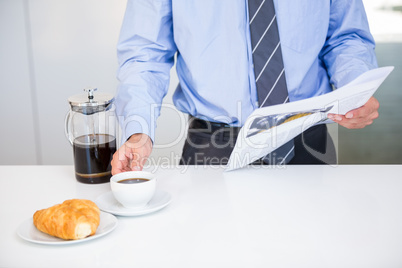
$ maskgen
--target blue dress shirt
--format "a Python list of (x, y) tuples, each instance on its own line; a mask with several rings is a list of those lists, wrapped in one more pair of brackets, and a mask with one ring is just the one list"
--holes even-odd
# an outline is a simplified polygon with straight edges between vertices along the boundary
[[(116, 111), (123, 129), (123, 139), (135, 133), (146, 133), (154, 140), (155, 123), (160, 111), (160, 106), (169, 86), (169, 76), (176, 57), (177, 74), (180, 82), (173, 96), (174, 103), (178, 110), (209, 121), (224, 122), (236, 126), (242, 126), (247, 118), (257, 106), (257, 97), (251, 52), (247, 0), (128, 0), (126, 11), (117, 48), (119, 65), (118, 76), (120, 82), (116, 96)], [(377, 66), (374, 48), (374, 41), (370, 33), (365, 11), (361, 0), (274, 0), (277, 17), (290, 102), (327, 93), (347, 83), (362, 73)]]

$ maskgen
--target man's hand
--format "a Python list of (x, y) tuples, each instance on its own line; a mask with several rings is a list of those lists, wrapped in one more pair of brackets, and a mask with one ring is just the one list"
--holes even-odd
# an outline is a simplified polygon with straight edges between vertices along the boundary
[(121, 172), (142, 170), (142, 169), (152, 150), (152, 142), (149, 136), (145, 134), (140, 133), (132, 135), (117, 151), (116, 151), (111, 162), (112, 168), (112, 175), (114, 175)]
[(350, 111), (344, 115), (334, 114), (328, 114), (328, 118), (332, 120), (342, 126), (350, 129), (354, 129), (363, 128), (368, 125), (372, 124), (374, 119), (378, 118), (379, 114), (378, 115), (379, 103), (374, 97), (371, 97), (366, 104), (361, 107), (354, 110)]

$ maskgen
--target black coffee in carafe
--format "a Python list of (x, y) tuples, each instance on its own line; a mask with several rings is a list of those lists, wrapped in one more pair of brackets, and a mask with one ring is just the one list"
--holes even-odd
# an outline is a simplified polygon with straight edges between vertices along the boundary
[(75, 174), (77, 181), (90, 184), (105, 183), (110, 181), (111, 176), (111, 161), (116, 149), (116, 127), (115, 108), (113, 104), (114, 99), (112, 95), (105, 93), (95, 93), (96, 88), (87, 88), (83, 90), (88, 94), (81, 94), (73, 96), (68, 99), (71, 109), (66, 117), (65, 124), (65, 132), (68, 139), (73, 147)]
[(114, 136), (106, 134), (92, 134), (90, 135), (84, 135), (76, 138), (73, 142), (73, 146), (75, 169), (75, 175), (77, 180), (84, 183), (92, 183), (92, 184), (109, 182), (111, 175), (111, 162), (113, 155), (116, 150), (116, 140)]

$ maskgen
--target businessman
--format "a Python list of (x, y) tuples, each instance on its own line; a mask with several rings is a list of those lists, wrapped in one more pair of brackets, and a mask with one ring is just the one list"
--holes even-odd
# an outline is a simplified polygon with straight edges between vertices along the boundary
[[(218, 160), (219, 165), (226, 163), (235, 143), (239, 129), (254, 109), (309, 98), (327, 93), (346, 84), (364, 72), (377, 67), (373, 38), (370, 32), (362, 0), (324, 0), (320, 1), (262, 0), (129, 0), (121, 30), (118, 46), (118, 57), (119, 63), (118, 78), (120, 82), (116, 96), (116, 111), (119, 116), (125, 142), (115, 154), (112, 163), (112, 174), (130, 170), (141, 170), (152, 149), (155, 140), (154, 129), (160, 105), (168, 90), (170, 70), (176, 58), (176, 67), (179, 83), (172, 99), (177, 109), (189, 115), (189, 125), (188, 136), (183, 149), (181, 164), (212, 164), (211, 159)], [(309, 129), (258, 162), (264, 164), (324, 164), (336, 161), (335, 151), (324, 124)], [(379, 102), (372, 97), (365, 105), (344, 115), (332, 114), (327, 117), (345, 128), (362, 128), (372, 123), (378, 116)], [(311, 149), (327, 156), (324, 161), (311, 154)]]

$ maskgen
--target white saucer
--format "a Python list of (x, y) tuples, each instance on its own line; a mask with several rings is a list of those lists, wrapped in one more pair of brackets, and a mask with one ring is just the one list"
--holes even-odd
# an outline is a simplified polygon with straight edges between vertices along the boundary
[(135, 209), (131, 209), (123, 207), (114, 197), (112, 192), (110, 191), (99, 196), (95, 201), (95, 202), (101, 210), (120, 216), (138, 216), (148, 214), (159, 210), (165, 207), (170, 203), (171, 199), (171, 195), (164, 191), (156, 191), (155, 195), (146, 206), (141, 208)]
[(66, 240), (49, 235), (40, 231), (34, 226), (32, 218), (26, 220), (19, 226), (17, 230), (17, 234), (23, 239), (27, 241), (40, 244), (53, 245), (62, 245), (79, 243), (84, 242), (98, 238), (103, 236), (109, 233), (115, 229), (117, 225), (117, 219), (114, 215), (104, 212), (100, 212), (100, 223), (95, 234), (91, 236), (82, 239), (76, 240)]

